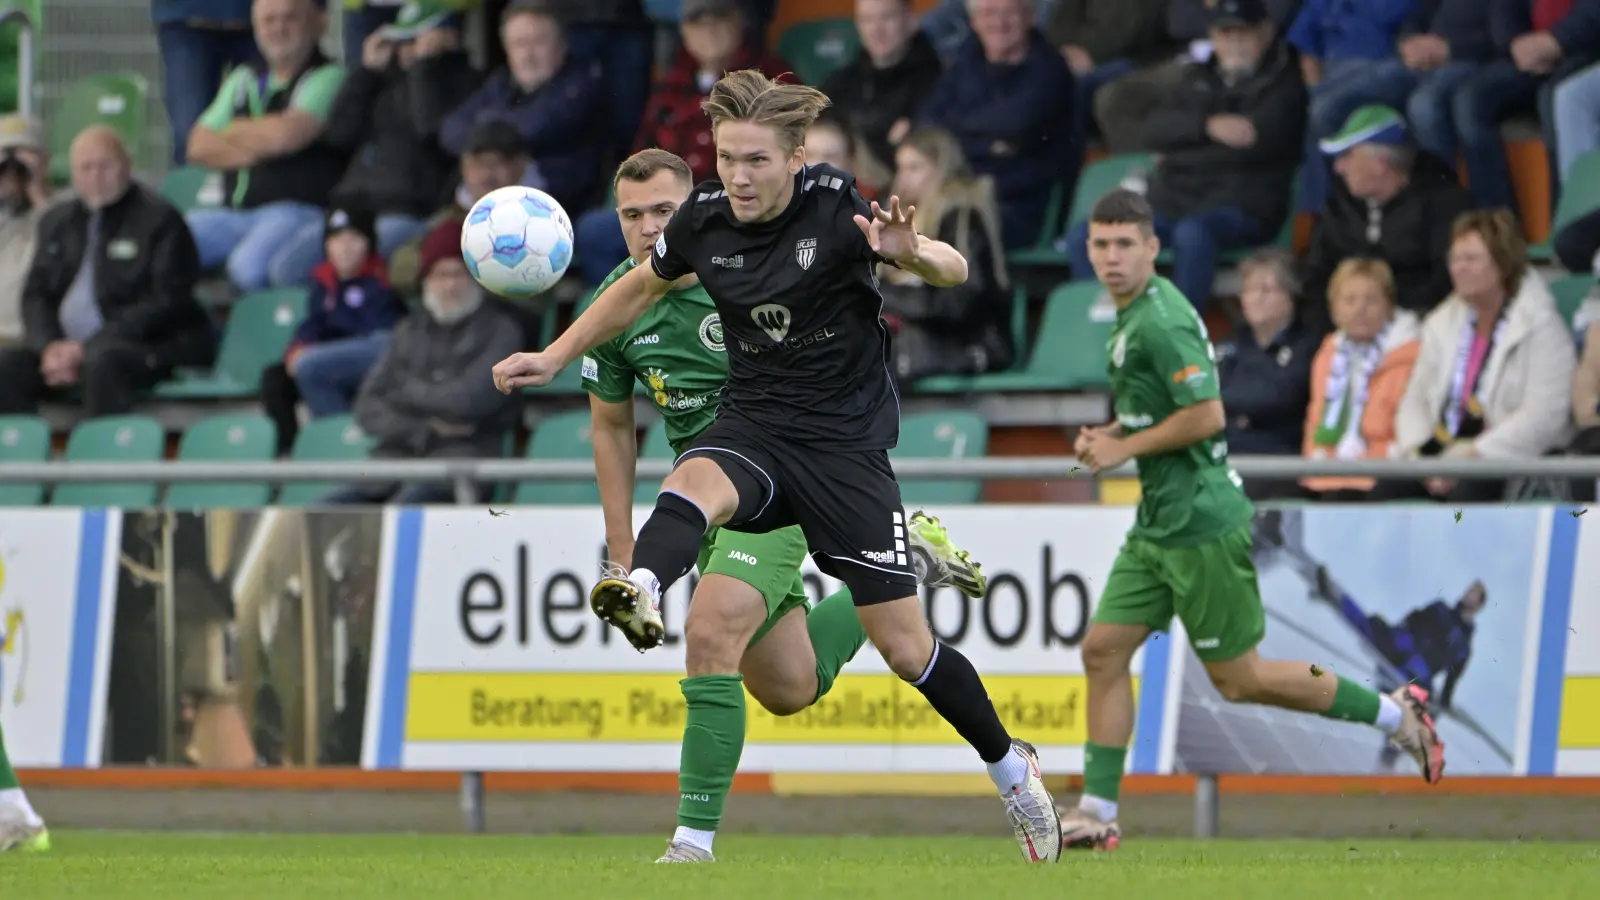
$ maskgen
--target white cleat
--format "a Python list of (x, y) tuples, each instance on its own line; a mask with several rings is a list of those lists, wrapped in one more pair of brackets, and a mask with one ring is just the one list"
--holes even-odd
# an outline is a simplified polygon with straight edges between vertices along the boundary
[(910, 554), (919, 582), (924, 585), (953, 587), (971, 599), (981, 599), (987, 591), (987, 579), (978, 563), (971, 560), (967, 551), (955, 547), (939, 520), (919, 510), (909, 516), (907, 529)]
[(1024, 782), (1010, 791), (1001, 794), (1017, 840), (1026, 861), (1032, 863), (1052, 863), (1058, 861), (1062, 852), (1062, 826), (1054, 801), (1045, 787), (1036, 751), (1033, 746), (1024, 741), (1013, 739), (1013, 747), (1022, 753), (1028, 764)]
[(641, 653), (659, 646), (663, 641), (665, 632), (658, 599), (652, 596), (643, 588), (621, 575), (612, 574), (601, 579), (592, 590), (590, 596), (591, 608), (599, 618), (620, 630), (632, 646)]
[(671, 841), (663, 855), (655, 862), (660, 863), (710, 863), (716, 860), (710, 852), (680, 841)]
[(37, 825), (31, 825), (24, 822), (5, 818), (0, 812), (0, 852), (14, 851), (21, 852), (44, 852), (50, 849), (50, 840), (48, 831), (42, 822)]

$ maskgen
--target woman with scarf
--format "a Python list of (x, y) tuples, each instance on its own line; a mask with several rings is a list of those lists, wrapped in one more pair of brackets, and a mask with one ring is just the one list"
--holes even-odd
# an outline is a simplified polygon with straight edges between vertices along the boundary
[[(1533, 459), (1566, 445), (1571, 435), (1571, 395), (1576, 358), (1574, 342), (1546, 284), (1528, 265), (1525, 244), (1515, 218), (1506, 210), (1464, 212), (1454, 223), (1448, 261), (1453, 291), (1424, 321), (1420, 352), (1397, 416), (1393, 457), (1466, 459), (1477, 458), (1505, 461)], [(1498, 501), (1507, 493), (1505, 480), (1461, 480), (1432, 476), (1420, 486), (1395, 484), (1401, 496), (1426, 496), (1453, 503)]]
[[(1335, 331), (1324, 339), (1312, 365), (1311, 398), (1304, 423), (1303, 454), (1310, 459), (1386, 459), (1395, 439), (1396, 415), (1419, 352), (1419, 320), (1414, 312), (1397, 308), (1397, 289), (1392, 269), (1381, 259), (1351, 258), (1339, 264), (1329, 281), (1328, 302)], [(1374, 478), (1305, 478), (1300, 485), (1315, 498), (1340, 501), (1368, 499), (1376, 484)]]

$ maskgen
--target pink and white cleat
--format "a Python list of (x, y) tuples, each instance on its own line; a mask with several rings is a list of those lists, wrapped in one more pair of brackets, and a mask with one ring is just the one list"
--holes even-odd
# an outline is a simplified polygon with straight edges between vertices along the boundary
[(1445, 766), (1444, 743), (1439, 739), (1430, 711), (1428, 690), (1416, 684), (1408, 684), (1389, 695), (1401, 706), (1403, 713), (1401, 726), (1391, 737), (1391, 742), (1398, 748), (1410, 754), (1418, 764), (1424, 778), (1430, 784), (1437, 784), (1442, 778)]

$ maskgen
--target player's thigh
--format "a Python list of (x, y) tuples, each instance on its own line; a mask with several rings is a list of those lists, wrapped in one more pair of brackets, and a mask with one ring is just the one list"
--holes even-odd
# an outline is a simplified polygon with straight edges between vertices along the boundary
[(806, 607), (803, 599), (800, 605), (784, 605), (782, 611), (763, 626), (762, 632), (745, 651), (739, 666), (747, 690), (767, 711), (777, 715), (792, 715), (807, 707), (815, 700), (818, 688), (815, 656), (806, 623)]
[(1175, 601), (1159, 548), (1139, 538), (1131, 537), (1126, 539), (1115, 558), (1100, 595), (1092, 620), (1094, 624), (1122, 626), (1141, 626), (1154, 631), (1167, 630), (1173, 617)]
[[(723, 527), (716, 531), (707, 559), (701, 569), (702, 576), (715, 574), (732, 578), (751, 586), (762, 596), (767, 617), (762, 630), (781, 609), (793, 605), (791, 596), (807, 553), (805, 538), (798, 526), (790, 526), (764, 533), (751, 533)], [(802, 583), (800, 601), (805, 601)], [(759, 639), (761, 631), (753, 639)]]
[(747, 532), (763, 532), (793, 524), (776, 473), (781, 465), (765, 447), (769, 440), (719, 418), (697, 438), (694, 446), (680, 456), (661, 489), (681, 493), (696, 503), (710, 503), (715, 510), (702, 506), (712, 524), (736, 526)]
[(1169, 551), (1168, 566), (1174, 590), (1176, 613), (1183, 623), (1196, 654), (1204, 662), (1218, 662), (1242, 657), (1256, 647), (1264, 636), (1265, 619), (1255, 566), (1251, 556), (1252, 540), (1248, 526), (1242, 526), (1219, 538), (1194, 547), (1176, 548)]
[(758, 590), (742, 581), (724, 575), (707, 574), (698, 581), (691, 600), (685, 625), (686, 667), (688, 676), (735, 673), (746, 646), (768, 618), (765, 601)]

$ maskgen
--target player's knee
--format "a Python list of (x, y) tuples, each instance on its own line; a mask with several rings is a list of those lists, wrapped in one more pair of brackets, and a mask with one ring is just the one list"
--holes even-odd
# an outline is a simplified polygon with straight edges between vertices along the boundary
[(793, 684), (756, 686), (747, 681), (747, 686), (752, 696), (764, 710), (773, 715), (782, 717), (794, 715), (809, 707), (815, 698), (816, 688), (814, 680), (809, 686)]
[(1109, 629), (1091, 626), (1080, 650), (1086, 674), (1101, 676), (1111, 676), (1129, 671), (1132, 657), (1138, 646), (1130, 647)]
[(1232, 703), (1245, 703), (1260, 702), (1267, 699), (1263, 686), (1252, 670), (1242, 667), (1238, 667), (1224, 671), (1213, 671), (1209, 673), (1214, 687), (1223, 698)]
[(685, 623), (686, 673), (689, 677), (714, 674), (729, 674), (736, 671), (748, 636), (741, 633), (744, 629), (723, 617), (706, 615), (700, 616), (691, 615)]
[(674, 494), (692, 503), (700, 510), (711, 525), (719, 525), (727, 521), (738, 507), (739, 494), (734, 484), (714, 461), (705, 457), (692, 457), (679, 464), (663, 482), (661, 492)]

